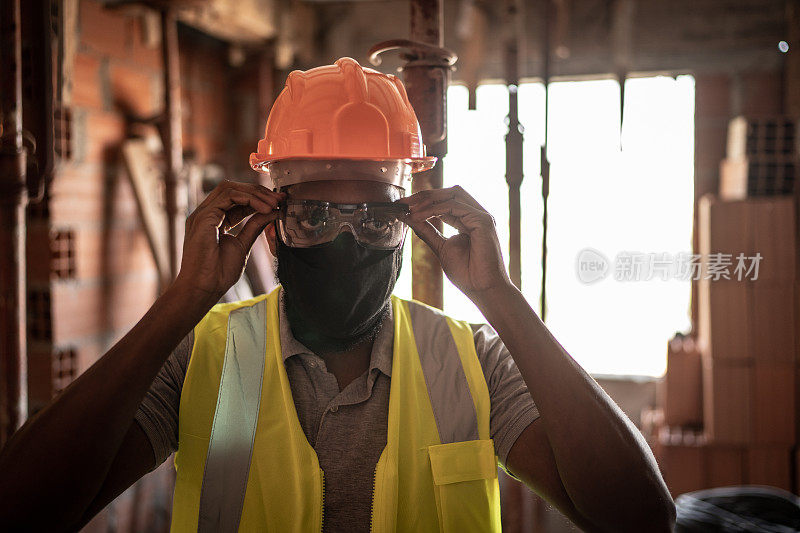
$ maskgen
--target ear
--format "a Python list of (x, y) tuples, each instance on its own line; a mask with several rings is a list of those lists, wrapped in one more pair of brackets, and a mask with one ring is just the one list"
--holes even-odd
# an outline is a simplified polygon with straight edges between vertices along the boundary
[(276, 228), (275, 222), (271, 222), (265, 229), (264, 232), (268, 245), (269, 250), (273, 257), (277, 257)]

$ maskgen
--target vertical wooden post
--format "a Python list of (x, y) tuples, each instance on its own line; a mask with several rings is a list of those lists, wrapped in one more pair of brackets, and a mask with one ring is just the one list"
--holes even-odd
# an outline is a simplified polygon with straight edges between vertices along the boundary
[(0, 86), (2, 126), (0, 141), (0, 251), (0, 341), (0, 447), (27, 417), (27, 398), (25, 266), (25, 209), (27, 201), (26, 180), (27, 155), (22, 141), (22, 106), (20, 4), (19, 0), (2, 0), (0, 10)]
[(166, 9), (162, 14), (162, 51), (163, 55), (165, 96), (164, 105), (164, 150), (167, 161), (165, 180), (165, 199), (168, 223), (169, 263), (170, 274), (173, 279), (177, 275), (180, 263), (180, 254), (182, 247), (185, 212), (185, 196), (181, 181), (183, 163), (182, 158), (182, 124), (179, 50), (176, 19), (174, 13)]
[[(435, 66), (416, 65), (404, 67), (404, 78), (409, 99), (417, 115), (428, 155), (437, 156), (439, 160), (433, 169), (415, 175), (412, 188), (413, 192), (429, 189), (441, 188), (443, 184), (443, 158), (447, 151), (446, 130), (446, 93), (449, 80), (449, 70)], [(412, 290), (413, 298), (438, 308), (443, 307), (443, 277), (441, 267), (437, 257), (423, 241), (412, 235)], [(410, 40), (441, 47), (444, 39), (443, 22), (443, 3), (439, 0), (411, 0), (410, 5), (411, 11)], [(441, 232), (441, 221), (436, 221), (435, 225)]]

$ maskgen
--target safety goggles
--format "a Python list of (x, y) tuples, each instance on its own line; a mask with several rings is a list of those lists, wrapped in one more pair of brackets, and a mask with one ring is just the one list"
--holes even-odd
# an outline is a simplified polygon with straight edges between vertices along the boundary
[(314, 200), (287, 199), (280, 205), (280, 214), (277, 220), (277, 227), (280, 237), (286, 245), (297, 248), (306, 248), (333, 241), (345, 228), (349, 228), (356, 241), (367, 248), (392, 249), (402, 245), (407, 225), (400, 219), (409, 212), (407, 205), (393, 202), (375, 202), (355, 204), (343, 204)]

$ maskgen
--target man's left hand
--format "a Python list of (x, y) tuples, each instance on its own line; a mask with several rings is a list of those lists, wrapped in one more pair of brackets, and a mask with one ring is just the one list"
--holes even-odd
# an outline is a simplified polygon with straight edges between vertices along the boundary
[[(425, 243), (429, 245), (437, 256), (446, 275), (464, 293), (473, 300), (491, 290), (507, 287), (511, 283), (506, 271), (493, 218), (481, 205), (460, 186), (422, 191), (398, 201), (408, 205), (410, 212), (404, 220)], [(430, 218), (437, 218), (458, 230), (458, 234), (448, 238), (443, 236), (430, 222)]]

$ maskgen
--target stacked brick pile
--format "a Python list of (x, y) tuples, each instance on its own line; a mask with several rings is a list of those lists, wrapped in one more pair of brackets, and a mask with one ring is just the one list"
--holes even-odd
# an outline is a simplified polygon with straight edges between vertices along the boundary
[(725, 199), (742, 199), (748, 197), (783, 195), (790, 195), (797, 180), (800, 169), (798, 158), (798, 122), (784, 116), (750, 117), (739, 116), (731, 120), (728, 129), (727, 157), (722, 161), (720, 169), (720, 196)]
[(745, 484), (767, 485), (798, 491), (795, 454), (798, 437), (796, 398), (798, 394), (797, 312), (794, 291), (794, 279), (797, 255), (794, 206), (792, 196), (761, 196), (727, 201), (708, 194), (699, 200), (699, 236), (702, 267), (698, 277), (698, 328), (696, 338), (675, 338), (669, 343), (667, 371), (660, 385), (658, 409), (645, 420), (664, 476), (673, 495), (705, 488)]

